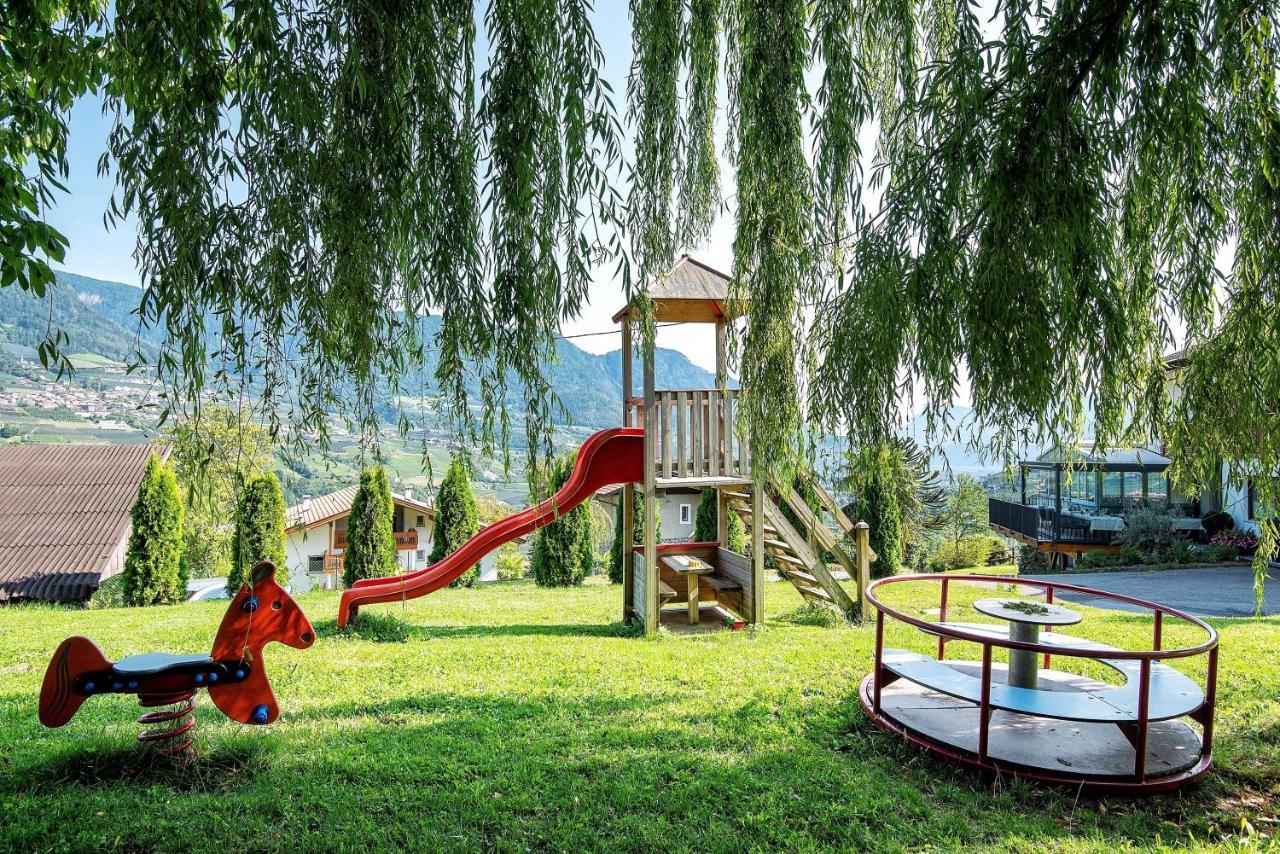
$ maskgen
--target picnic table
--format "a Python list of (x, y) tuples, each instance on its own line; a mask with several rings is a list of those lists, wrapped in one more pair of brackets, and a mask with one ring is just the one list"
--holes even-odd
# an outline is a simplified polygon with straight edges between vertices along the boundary
[(688, 622), (695, 625), (699, 622), (699, 586), (700, 577), (714, 571), (714, 566), (699, 558), (686, 555), (674, 555), (662, 558), (663, 564), (673, 571), (685, 577), (687, 585), (688, 607)]

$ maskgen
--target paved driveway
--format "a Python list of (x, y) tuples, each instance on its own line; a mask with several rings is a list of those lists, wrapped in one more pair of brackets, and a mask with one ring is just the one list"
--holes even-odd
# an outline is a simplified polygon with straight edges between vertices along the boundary
[[(1200, 568), (1143, 572), (1077, 573), (1027, 577), (1053, 581), (1061, 581), (1149, 600), (1199, 616), (1224, 617), (1248, 617), (1254, 614), (1253, 568), (1245, 564), (1215, 568)], [(1264, 615), (1280, 614), (1280, 571), (1273, 569), (1265, 585)], [(1061, 592), (1055, 598), (1103, 608), (1138, 611), (1142, 609), (1100, 598)]]

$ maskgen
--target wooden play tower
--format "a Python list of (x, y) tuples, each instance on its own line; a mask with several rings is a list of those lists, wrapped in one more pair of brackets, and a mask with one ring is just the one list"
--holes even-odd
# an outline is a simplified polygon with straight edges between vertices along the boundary
[[(865, 523), (852, 524), (816, 478), (809, 482), (822, 507), (816, 513), (790, 484), (767, 483), (753, 472), (751, 440), (736, 429), (737, 390), (726, 385), (726, 326), (734, 320), (728, 301), (730, 277), (684, 254), (663, 279), (648, 288), (656, 323), (714, 323), (716, 348), (716, 387), (708, 389), (656, 389), (653, 353), (643, 353), (642, 395), (634, 396), (632, 305), (624, 306), (614, 317), (622, 332), (623, 426), (644, 428), (644, 483), (622, 485), (622, 531), (633, 531), (634, 489), (642, 488), (644, 499), (643, 543), (623, 551), (624, 618), (640, 623), (651, 633), (663, 622), (698, 622), (700, 603), (727, 610), (747, 623), (763, 622), (766, 560), (808, 601), (829, 604), (849, 616), (861, 613), (872, 557)], [(658, 543), (658, 498), (666, 489), (715, 488), (717, 495), (718, 540), (704, 543)], [(730, 509), (740, 516), (748, 533), (750, 558), (725, 549)], [(690, 558), (705, 571), (693, 578), (678, 570)], [(663, 605), (685, 604), (679, 611), (663, 610)]]

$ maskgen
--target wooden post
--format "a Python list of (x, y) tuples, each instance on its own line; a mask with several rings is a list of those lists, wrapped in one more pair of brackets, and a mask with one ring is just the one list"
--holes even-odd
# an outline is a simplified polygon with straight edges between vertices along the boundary
[(871, 580), (871, 549), (869, 539), (869, 525), (864, 521), (859, 521), (855, 526), (855, 558), (856, 570), (857, 600), (860, 611), (860, 616), (863, 620), (868, 617), (866, 602), (865, 591)]
[(644, 499), (645, 612), (644, 619), (646, 633), (656, 632), (659, 625), (659, 572), (657, 554), (657, 501), (655, 459), (657, 428), (654, 382), (654, 347), (645, 347), (643, 355), (644, 409)]
[(728, 526), (729, 526), (728, 515), (730, 511), (728, 500), (723, 489), (716, 489), (717, 511), (717, 538), (721, 548), (727, 548)]
[(723, 392), (727, 386), (726, 351), (726, 323), (723, 316), (715, 321), (716, 375), (716, 388)]
[[(621, 492), (622, 508), (621, 516), (623, 529), (621, 534), (623, 545), (622, 563), (623, 589), (623, 620), (629, 621), (635, 618), (634, 599), (634, 583), (635, 555), (633, 545), (634, 517), (634, 483), (625, 483)], [(630, 315), (624, 315), (622, 322), (622, 426), (632, 426), (632, 412), (629, 400), (633, 394), (632, 381), (632, 350)]]
[(751, 489), (752, 537), (752, 605), (751, 609), (754, 623), (764, 624), (764, 585), (765, 581), (764, 562), (764, 483), (759, 477), (754, 477)]

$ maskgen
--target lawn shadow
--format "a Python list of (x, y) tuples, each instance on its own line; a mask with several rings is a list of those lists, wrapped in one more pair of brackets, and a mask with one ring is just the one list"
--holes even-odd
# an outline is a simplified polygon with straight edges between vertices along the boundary
[(185, 761), (163, 755), (151, 746), (140, 744), (125, 746), (99, 739), (96, 743), (72, 745), (45, 763), (13, 768), (12, 783), (14, 789), (75, 786), (88, 787), (121, 784), (133, 786), (165, 786), (180, 792), (226, 791), (251, 780), (257, 772), (268, 765), (266, 757), (275, 751), (257, 739), (222, 738), (213, 747), (199, 739), (193, 747), (193, 757)]
[(354, 638), (379, 643), (395, 643), (417, 640), (548, 636), (553, 637), (616, 638), (636, 637), (643, 633), (641, 628), (619, 621), (602, 624), (484, 624), (453, 626), (420, 625), (409, 623), (393, 615), (360, 613), (346, 629), (339, 629), (334, 618), (313, 623), (317, 638)]
[(364, 702), (346, 702), (328, 706), (311, 706), (289, 716), (289, 723), (311, 721), (330, 722), (347, 718), (373, 717), (380, 724), (401, 725), (411, 716), (449, 715), (449, 729), (464, 725), (468, 719), (485, 721), (504, 720), (523, 722), (565, 715), (580, 719), (615, 720), (628, 713), (648, 711), (673, 703), (676, 698), (650, 693), (624, 697), (608, 694), (581, 695), (568, 700), (561, 695), (516, 697), (500, 694), (473, 696), (437, 692), (416, 694)]

